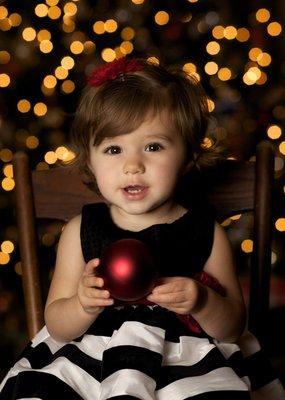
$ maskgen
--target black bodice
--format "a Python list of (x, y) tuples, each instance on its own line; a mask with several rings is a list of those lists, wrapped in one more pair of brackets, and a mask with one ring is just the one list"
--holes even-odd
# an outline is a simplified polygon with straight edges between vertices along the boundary
[(86, 204), (82, 210), (81, 235), (81, 242), (83, 255), (86, 262), (94, 258), (100, 258), (107, 246), (113, 242), (122, 239), (127, 239), (131, 238), (140, 240), (146, 243), (152, 252), (159, 272), (159, 276), (193, 276), (196, 272), (201, 271), (211, 252), (213, 241), (215, 219), (213, 209), (209, 207), (204, 207), (203, 210), (195, 209), (190, 209), (180, 218), (170, 223), (155, 224), (140, 231), (132, 231), (121, 228), (114, 223), (111, 217), (108, 205), (104, 203)]

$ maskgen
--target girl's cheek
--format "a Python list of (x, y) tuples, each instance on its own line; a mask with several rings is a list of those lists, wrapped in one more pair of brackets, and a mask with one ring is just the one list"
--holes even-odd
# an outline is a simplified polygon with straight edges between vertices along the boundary
[(166, 181), (168, 182), (174, 179), (175, 179), (175, 172), (173, 168), (168, 168), (170, 167), (166, 166), (158, 170), (157, 173), (158, 178), (162, 180), (162, 181)]

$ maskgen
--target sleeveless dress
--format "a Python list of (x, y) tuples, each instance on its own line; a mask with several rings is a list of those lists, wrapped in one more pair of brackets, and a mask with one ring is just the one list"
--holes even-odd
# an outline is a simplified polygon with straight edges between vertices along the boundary
[[(201, 400), (249, 400), (253, 393), (258, 393), (258, 399), (271, 400), (280, 400), (285, 398), (279, 381), (275, 377), (256, 340), (252, 343), (252, 336), (248, 332), (243, 339), (244, 355), (237, 344), (217, 342), (201, 330), (193, 330), (173, 313), (156, 305), (117, 303), (106, 308), (84, 334), (69, 343), (60, 343), (51, 338), (45, 326), (27, 346), (0, 386), (0, 400), (25, 399), (52, 399), (121, 400), (125, 399), (162, 400), (184, 400), (188, 399)], [(154, 256), (159, 276), (181, 276), (192, 277), (201, 271), (212, 250), (215, 219), (211, 208), (188, 210), (182, 217), (171, 223), (157, 224), (137, 232), (122, 229), (113, 223), (108, 206), (104, 203), (85, 205), (82, 210), (81, 237), (82, 252), (86, 262), (101, 255), (108, 245), (117, 240), (131, 238), (141, 240), (149, 246)], [(260, 397), (260, 392), (265, 389), (265, 397)]]

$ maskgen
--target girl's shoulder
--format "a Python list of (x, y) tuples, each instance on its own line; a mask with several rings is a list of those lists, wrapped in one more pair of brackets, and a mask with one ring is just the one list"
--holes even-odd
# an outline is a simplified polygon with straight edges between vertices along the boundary
[(64, 225), (60, 239), (60, 243), (68, 243), (73, 242), (79, 238), (80, 238), (80, 231), (82, 216), (83, 215), (79, 214), (74, 217), (70, 220)]
[(82, 214), (78, 214), (67, 222), (64, 226), (62, 231), (62, 235), (60, 236), (65, 236), (68, 234), (72, 234), (79, 233), (82, 219)]
[(83, 268), (85, 264), (82, 253), (81, 246), (80, 233), (81, 219), (81, 215), (77, 215), (69, 221), (67, 223), (64, 227), (61, 234), (58, 244), (56, 259), (56, 271), (70, 271), (70, 269), (76, 269), (81, 266)]
[(75, 216), (67, 222), (65, 226), (70, 226), (75, 228), (76, 227), (80, 226), (80, 224), (82, 219), (82, 215), (81, 213)]

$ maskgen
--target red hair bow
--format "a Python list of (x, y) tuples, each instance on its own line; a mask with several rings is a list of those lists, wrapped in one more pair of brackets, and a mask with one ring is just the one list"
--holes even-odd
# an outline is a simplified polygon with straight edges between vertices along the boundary
[(123, 75), (128, 72), (133, 72), (138, 71), (143, 69), (143, 65), (142, 65), (136, 60), (129, 60), (124, 57), (118, 59), (99, 67), (94, 70), (88, 80), (89, 85), (96, 87), (99, 86), (107, 81), (113, 80), (122, 74)]

